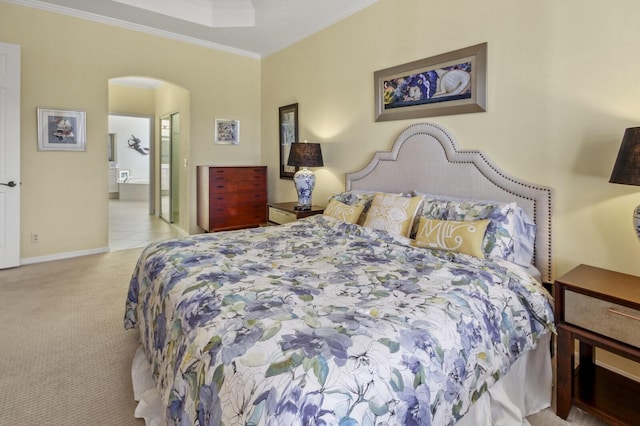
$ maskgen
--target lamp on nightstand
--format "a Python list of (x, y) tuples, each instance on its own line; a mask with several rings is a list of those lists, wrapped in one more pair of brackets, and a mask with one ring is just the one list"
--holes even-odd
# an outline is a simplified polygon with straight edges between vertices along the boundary
[(297, 210), (311, 210), (312, 193), (315, 186), (316, 177), (313, 171), (307, 169), (307, 167), (324, 167), (320, 143), (309, 143), (305, 142), (296, 142), (292, 143), (287, 163), (290, 166), (302, 167), (294, 175), (293, 179), (298, 196), (298, 204), (293, 208)]
[[(640, 126), (626, 129), (609, 182), (630, 185), (640, 186)], [(640, 240), (640, 204), (634, 209), (633, 219), (633, 223), (636, 234)]]

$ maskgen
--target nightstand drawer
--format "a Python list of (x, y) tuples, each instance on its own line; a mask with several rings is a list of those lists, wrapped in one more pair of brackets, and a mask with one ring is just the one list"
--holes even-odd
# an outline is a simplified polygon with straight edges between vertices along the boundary
[(636, 347), (640, 347), (640, 311), (627, 307), (571, 291), (565, 289), (565, 321), (569, 323), (620, 341)]
[(287, 212), (271, 207), (269, 207), (269, 221), (274, 223), (281, 224), (292, 222), (296, 220), (296, 214)]

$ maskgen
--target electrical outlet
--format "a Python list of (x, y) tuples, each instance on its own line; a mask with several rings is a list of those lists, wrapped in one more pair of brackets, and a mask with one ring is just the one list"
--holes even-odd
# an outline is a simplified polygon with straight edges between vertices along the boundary
[(39, 235), (36, 233), (31, 233), (31, 242), (32, 244), (37, 243), (39, 243)]

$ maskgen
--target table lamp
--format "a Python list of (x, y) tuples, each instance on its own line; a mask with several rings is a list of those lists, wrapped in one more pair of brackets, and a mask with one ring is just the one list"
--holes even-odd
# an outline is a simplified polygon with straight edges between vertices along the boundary
[[(626, 128), (624, 135), (612, 173), (609, 182), (629, 185), (640, 186), (640, 127)], [(640, 205), (635, 208), (633, 216), (633, 225), (637, 236), (640, 240)]]
[(306, 168), (309, 167), (324, 167), (320, 143), (310, 143), (306, 142), (292, 142), (287, 164), (291, 166), (301, 167), (295, 174), (293, 178), (298, 196), (298, 202), (294, 209), (297, 210), (311, 210), (312, 193), (315, 186), (316, 177), (313, 171)]

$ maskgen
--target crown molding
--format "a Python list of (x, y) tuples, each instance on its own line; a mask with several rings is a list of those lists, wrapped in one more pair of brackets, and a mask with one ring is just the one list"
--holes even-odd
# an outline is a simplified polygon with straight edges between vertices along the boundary
[(203, 47), (210, 49), (248, 57), (260, 60), (261, 56), (257, 53), (235, 48), (186, 36), (171, 32), (158, 29), (117, 19), (47, 3), (34, 0), (0, 0), (4, 2), (70, 16), (77, 18), (118, 27), (178, 41)]

